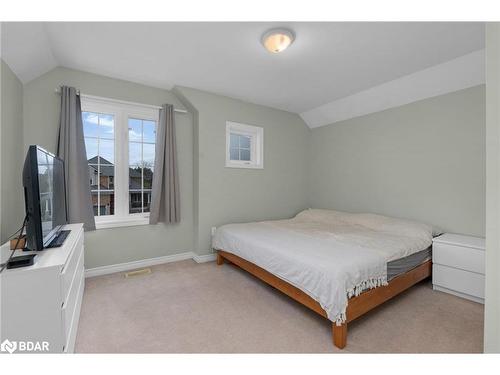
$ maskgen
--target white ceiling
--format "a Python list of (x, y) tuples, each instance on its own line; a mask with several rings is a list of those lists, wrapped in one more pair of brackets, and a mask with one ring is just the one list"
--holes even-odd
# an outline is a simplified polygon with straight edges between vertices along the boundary
[(418, 101), (480, 85), (485, 83), (485, 50), (483, 49), (405, 76), (367, 89), (346, 97), (338, 99), (299, 114), (310, 128), (318, 127), (400, 106)]
[[(24, 83), (29, 81), (57, 66), (62, 66), (169, 89), (176, 85), (196, 88), (298, 113), (306, 111), (412, 73), (484, 48), (484, 23), (248, 23), (107, 23), (2, 23), (2, 57)], [(260, 37), (267, 29), (278, 26), (291, 28), (296, 34), (296, 42), (282, 54), (270, 54), (260, 45)]]

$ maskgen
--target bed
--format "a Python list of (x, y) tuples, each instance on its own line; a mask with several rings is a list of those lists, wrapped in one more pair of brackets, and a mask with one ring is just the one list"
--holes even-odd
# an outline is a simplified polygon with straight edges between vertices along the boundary
[(226, 225), (219, 227), (213, 237), (212, 247), (217, 251), (217, 264), (221, 265), (226, 261), (236, 265), (332, 321), (333, 344), (339, 348), (345, 348), (347, 341), (347, 324), (372, 309), (431, 275), (431, 248), (433, 232), (430, 226), (420, 223), (373, 214), (354, 214), (330, 210), (308, 209), (290, 219)]

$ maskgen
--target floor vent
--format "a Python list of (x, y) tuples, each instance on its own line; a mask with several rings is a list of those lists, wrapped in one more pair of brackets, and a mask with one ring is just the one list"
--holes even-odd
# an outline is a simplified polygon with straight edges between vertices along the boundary
[(125, 273), (125, 278), (127, 278), (139, 276), (151, 274), (152, 272), (151, 268), (143, 268), (145, 269), (141, 269), (132, 271)]

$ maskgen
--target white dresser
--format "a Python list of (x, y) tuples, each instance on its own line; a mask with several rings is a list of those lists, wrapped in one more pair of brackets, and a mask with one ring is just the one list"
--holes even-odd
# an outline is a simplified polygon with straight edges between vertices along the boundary
[(433, 289), (449, 293), (484, 304), (485, 278), (485, 240), (482, 238), (453, 234), (444, 234), (433, 239)]
[[(72, 230), (62, 247), (46, 249), (40, 252), (36, 252), (35, 264), (29, 267), (14, 269), (5, 269), (0, 275), (0, 295), (1, 299), (0, 330), (0, 342), (7, 340), (14, 342), (18, 352), (22, 351), (22, 347), (27, 347), (25, 342), (44, 343), (46, 349), (51, 352), (73, 352), (76, 338), (84, 287), (84, 237), (82, 224), (71, 224), (65, 226), (64, 230)], [(10, 253), (9, 245), (5, 244), (0, 250), (3, 263)], [(16, 252), (16, 255), (27, 254), (22, 252)]]

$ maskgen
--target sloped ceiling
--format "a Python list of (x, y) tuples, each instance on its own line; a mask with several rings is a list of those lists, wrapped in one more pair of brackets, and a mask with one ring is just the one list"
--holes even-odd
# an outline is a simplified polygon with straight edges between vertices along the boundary
[[(191, 87), (301, 114), (308, 124), (311, 111), (324, 109), (329, 104), (363, 91), (474, 52), (484, 48), (484, 23), (156, 23), (2, 23), (2, 57), (23, 82), (27, 82), (58, 66), (62, 66), (163, 88), (170, 89), (175, 85)], [(297, 34), (296, 40), (289, 49), (280, 54), (269, 54), (260, 44), (260, 36), (271, 27), (289, 27)], [(335, 118), (327, 115), (320, 121), (322, 125)]]

